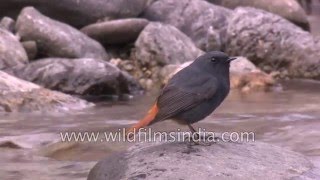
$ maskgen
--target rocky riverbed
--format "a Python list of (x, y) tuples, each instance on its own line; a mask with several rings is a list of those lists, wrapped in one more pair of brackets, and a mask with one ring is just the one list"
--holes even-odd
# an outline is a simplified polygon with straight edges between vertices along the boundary
[[(209, 173), (209, 161), (216, 161), (214, 174), (196, 172), (192, 175), (209, 179), (213, 175), (226, 178), (254, 177), (261, 178), (259, 169), (267, 169), (274, 173), (269, 175), (275, 179), (283, 178), (318, 179), (320, 170), (319, 137), (319, 84), (320, 76), (319, 5), (318, 1), (313, 1), (312, 14), (308, 16), (296, 0), (273, 1), (259, 0), (129, 0), (88, 0), (84, 1), (72, 0), (49, 1), (41, 0), (4, 0), (0, 8), (0, 138), (1, 164), (6, 164), (0, 171), (0, 177), (7, 179), (78, 179), (85, 179), (93, 166), (100, 161), (88, 178), (98, 179), (112, 170), (107, 161), (115, 161), (115, 167), (120, 167), (124, 163), (133, 167), (120, 169), (114, 176), (121, 178), (160, 178), (159, 173), (171, 178), (173, 172), (177, 172), (182, 179), (188, 179), (181, 169), (170, 169), (170, 161), (164, 161), (157, 165), (151, 153), (148, 163), (131, 161), (145, 152), (166, 153), (173, 151), (179, 152), (168, 156), (171, 160), (182, 164), (199, 161), (210, 154), (218, 153), (199, 167)], [(164, 86), (170, 77), (202, 54), (214, 50), (223, 51), (239, 59), (231, 64), (231, 80), (232, 94), (217, 113), (198, 124), (218, 132), (227, 131), (252, 131), (256, 133), (258, 142), (251, 144), (218, 144), (207, 148), (195, 147), (196, 151), (189, 156), (182, 152), (186, 146), (182, 144), (140, 144), (134, 145), (120, 142), (108, 143), (71, 142), (62, 143), (58, 133), (70, 131), (81, 132), (114, 132), (127, 126), (143, 116), (159, 89)], [(168, 121), (154, 126), (155, 130), (173, 131), (181, 127)], [(245, 157), (249, 164), (243, 168), (239, 166)], [(246, 170), (251, 168), (250, 163), (258, 164), (252, 172)], [(190, 171), (194, 171), (195, 165), (186, 167)], [(227, 154), (228, 160), (223, 159), (223, 152)], [(235, 169), (242, 170), (239, 174), (233, 173)], [(124, 161), (116, 153), (126, 157)], [(286, 162), (285, 166), (281, 166), (281, 162)]]
[(252, 91), (269, 91), (275, 88), (278, 79), (293, 78), (300, 78), (319, 79), (319, 47), (318, 38), (309, 33), (310, 25), (306, 14), (295, 0), (288, 0), (282, 3), (268, 3), (262, 0), (257, 3), (249, 0), (245, 1), (218, 1), (188, 0), (178, 1), (168, 0), (150, 1), (144, 0), (124, 1), (110, 2), (106, 0), (80, 2), (72, 0), (61, 1), (57, 4), (43, 1), (26, 0), (23, 2), (7, 0), (1, 8), (0, 34), (1, 38), (0, 43), (1, 47), (0, 64), (1, 71), (39, 85), (45, 88), (79, 96), (119, 96), (140, 93), (144, 90), (149, 91), (161, 88), (171, 76), (175, 72), (185, 66), (206, 51), (219, 50), (227, 52), (231, 56), (242, 56), (240, 65), (232, 65), (231, 82), (232, 88), (247, 92)]

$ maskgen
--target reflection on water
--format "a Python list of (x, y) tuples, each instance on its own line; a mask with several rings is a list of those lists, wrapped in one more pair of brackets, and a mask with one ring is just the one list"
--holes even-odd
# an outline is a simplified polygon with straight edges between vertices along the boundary
[[(94, 108), (79, 112), (52, 114), (2, 114), (0, 120), (0, 175), (1, 179), (85, 179), (90, 168), (94, 165), (96, 161), (117, 151), (125, 150), (131, 144), (118, 142), (114, 143), (90, 143), (86, 142), (80, 143), (61, 143), (59, 132), (74, 131), (80, 132), (89, 131), (93, 132), (114, 131), (124, 127), (142, 117), (154, 100), (155, 95), (147, 95), (136, 98), (129, 102), (103, 103)], [(232, 92), (224, 104), (212, 115), (195, 126), (218, 132), (248, 131), (256, 133), (256, 139), (262, 141), (271, 143), (300, 152), (308, 156), (318, 167), (320, 163), (320, 113), (319, 109), (320, 101), (320, 84), (311, 82), (291, 82), (285, 84), (285, 91), (273, 93), (258, 93), (240, 94), (236, 92)], [(153, 125), (154, 130), (174, 130), (178, 128), (187, 129), (171, 121), (167, 121)]]

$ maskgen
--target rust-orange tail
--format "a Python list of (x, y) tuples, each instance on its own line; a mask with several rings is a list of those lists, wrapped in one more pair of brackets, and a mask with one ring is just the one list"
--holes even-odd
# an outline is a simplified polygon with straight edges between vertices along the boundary
[(156, 116), (158, 112), (158, 110), (157, 103), (155, 103), (148, 112), (146, 116), (137, 123), (128, 129), (126, 133), (127, 137), (131, 138), (135, 133), (139, 131), (139, 129), (147, 126), (153, 121)]

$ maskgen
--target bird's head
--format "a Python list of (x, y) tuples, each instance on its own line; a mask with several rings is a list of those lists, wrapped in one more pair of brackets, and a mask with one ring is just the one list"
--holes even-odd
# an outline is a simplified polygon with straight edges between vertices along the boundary
[(198, 61), (197, 63), (201, 65), (199, 66), (203, 66), (202, 68), (212, 72), (212, 71), (220, 73), (223, 72), (229, 72), (230, 63), (237, 58), (235, 57), (230, 57), (225, 53), (218, 51), (211, 51), (199, 57), (196, 61)]
[(207, 56), (204, 58), (210, 60), (211, 63), (215, 65), (229, 65), (231, 61), (232, 61), (236, 59), (236, 57), (230, 57), (226, 54), (222, 52), (218, 51), (212, 51), (207, 53), (203, 56)]

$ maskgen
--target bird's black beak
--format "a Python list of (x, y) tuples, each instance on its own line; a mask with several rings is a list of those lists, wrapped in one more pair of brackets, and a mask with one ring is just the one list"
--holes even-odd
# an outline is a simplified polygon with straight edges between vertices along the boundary
[(230, 62), (238, 58), (236, 57), (231, 57), (226, 61)]

